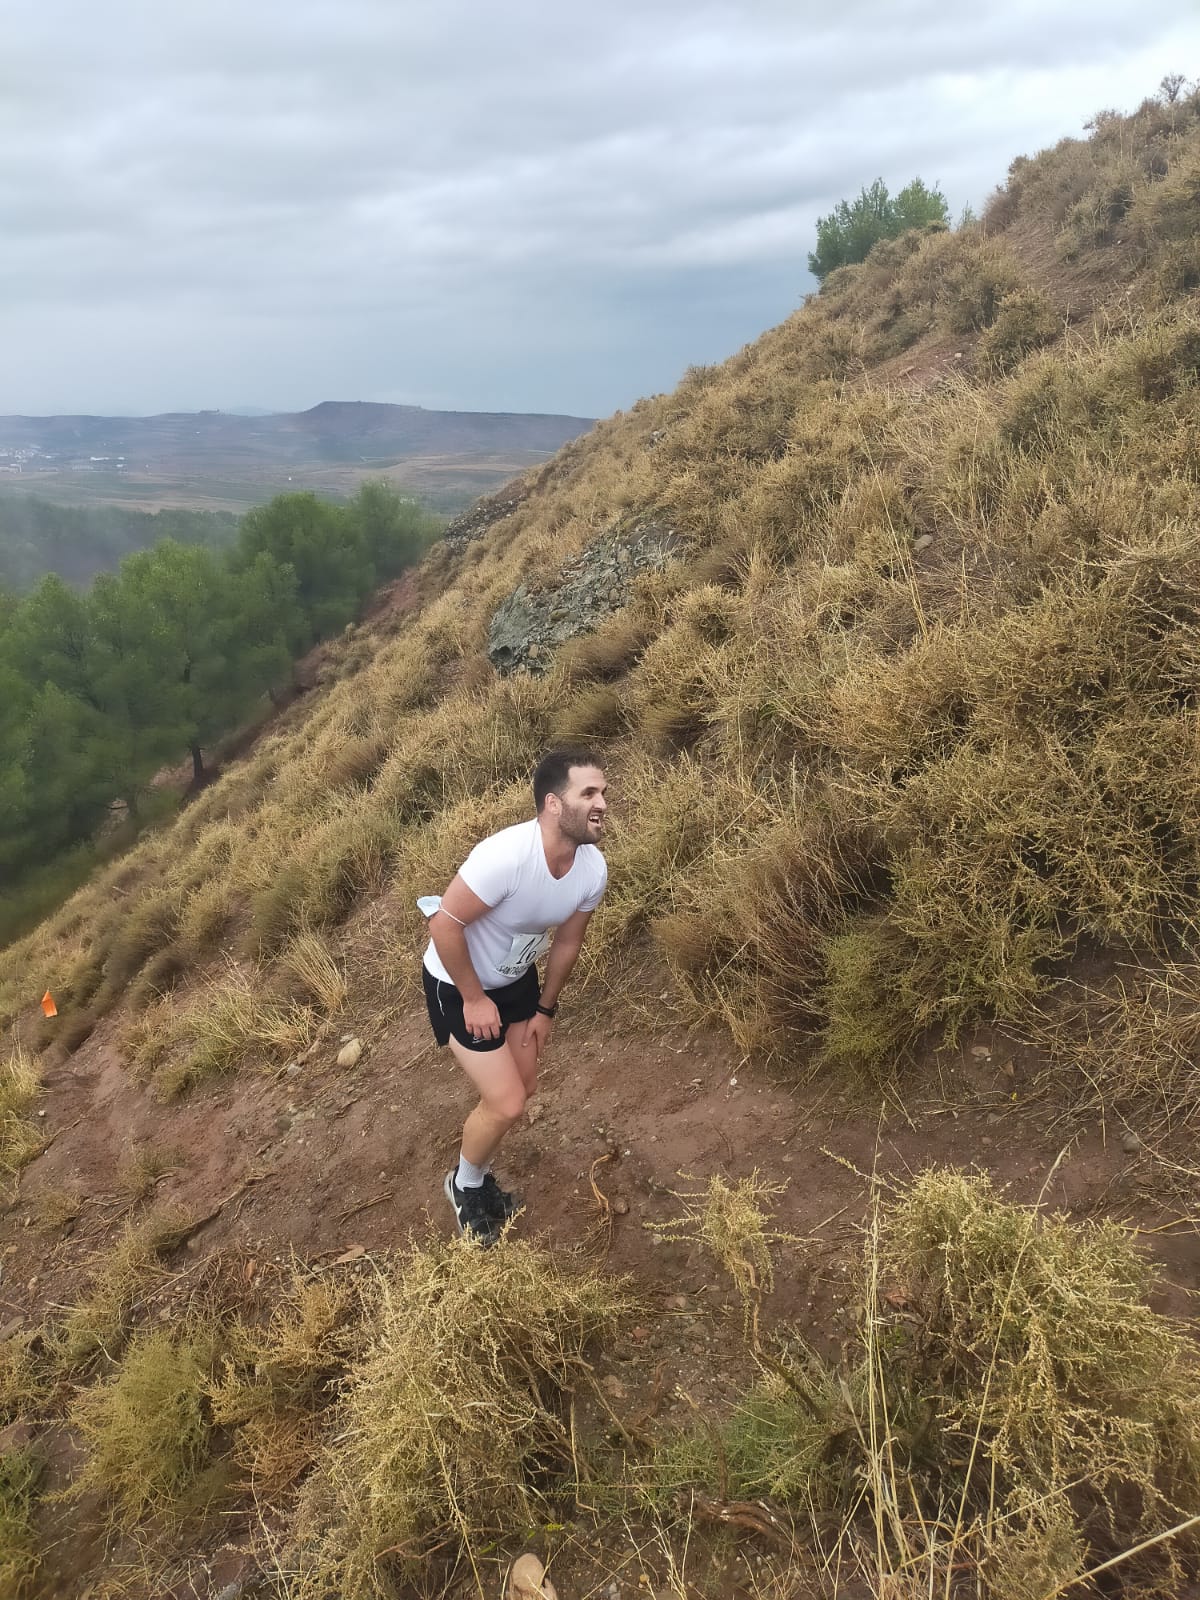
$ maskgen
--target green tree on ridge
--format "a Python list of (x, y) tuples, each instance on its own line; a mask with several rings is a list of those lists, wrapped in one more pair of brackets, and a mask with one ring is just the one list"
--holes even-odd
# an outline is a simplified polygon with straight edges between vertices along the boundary
[(809, 269), (820, 281), (838, 267), (862, 262), (879, 240), (896, 237), (909, 229), (936, 224), (949, 225), (949, 210), (945, 196), (937, 186), (929, 188), (918, 176), (892, 198), (882, 178), (878, 178), (853, 201), (841, 201), (829, 215), (817, 220), (817, 247), (808, 257)]

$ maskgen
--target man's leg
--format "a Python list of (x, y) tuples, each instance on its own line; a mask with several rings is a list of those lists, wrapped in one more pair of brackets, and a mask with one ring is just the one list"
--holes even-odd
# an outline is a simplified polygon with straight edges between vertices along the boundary
[(517, 1022), (509, 1026), (506, 1036), (506, 1042), (512, 1053), (525, 1088), (527, 1100), (536, 1093), (539, 1061), (537, 1050), (533, 1043), (525, 1044), (524, 1040), (527, 1023)]
[[(534, 1053), (519, 1044), (515, 1050), (509, 1040), (522, 1025), (509, 1029), (509, 1037), (499, 1049), (481, 1052), (471, 1051), (452, 1037), (449, 1044), (452, 1053), (479, 1092), (480, 1100), (463, 1125), (462, 1158), (474, 1167), (485, 1170), (504, 1136), (522, 1114), (529, 1092), (529, 1056)], [(536, 1083), (536, 1058), (534, 1054), (532, 1074)]]

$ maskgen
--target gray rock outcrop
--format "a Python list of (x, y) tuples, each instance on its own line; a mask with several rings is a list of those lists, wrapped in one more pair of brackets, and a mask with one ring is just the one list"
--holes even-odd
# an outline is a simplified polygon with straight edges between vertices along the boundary
[(625, 605), (633, 581), (640, 573), (664, 567), (672, 558), (677, 542), (673, 529), (656, 524), (643, 524), (634, 529), (604, 536), (561, 570), (554, 581), (546, 585), (521, 584), (496, 608), (489, 631), (488, 657), (501, 676), (524, 670), (538, 676), (549, 668), (556, 648), (570, 639), (596, 629), (610, 614)]

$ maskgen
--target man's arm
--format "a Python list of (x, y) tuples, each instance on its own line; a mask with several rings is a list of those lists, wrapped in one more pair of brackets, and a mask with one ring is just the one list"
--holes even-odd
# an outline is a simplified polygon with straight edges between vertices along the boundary
[(464, 1002), (464, 1020), (473, 1033), (488, 1038), (498, 1037), (500, 1028), (499, 1013), (494, 1003), (488, 999), (473, 966), (465, 938), (465, 927), (491, 909), (457, 875), (442, 897), (441, 907), (429, 920), (429, 932), (438, 955)]
[[(540, 1004), (547, 1007), (554, 1005), (579, 955), (591, 912), (578, 911), (560, 925), (555, 934), (547, 961), (546, 976), (541, 992)], [(524, 1043), (534, 1043), (539, 1057), (550, 1036), (553, 1020), (539, 1012), (525, 1024)]]
[(556, 930), (547, 960), (546, 975), (542, 990), (541, 1003), (549, 1008), (555, 1004), (578, 958), (592, 913), (578, 910)]

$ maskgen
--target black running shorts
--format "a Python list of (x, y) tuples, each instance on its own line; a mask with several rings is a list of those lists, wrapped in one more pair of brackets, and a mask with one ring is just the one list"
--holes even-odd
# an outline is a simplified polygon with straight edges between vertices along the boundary
[(540, 998), (540, 985), (535, 965), (531, 966), (521, 978), (504, 987), (483, 991), (498, 1007), (501, 1026), (499, 1038), (475, 1039), (465, 1025), (462, 994), (451, 983), (435, 978), (423, 964), (422, 973), (430, 1020), (438, 1045), (446, 1045), (452, 1037), (469, 1050), (481, 1052), (496, 1050), (504, 1044), (508, 1026), (528, 1020), (535, 1015)]

